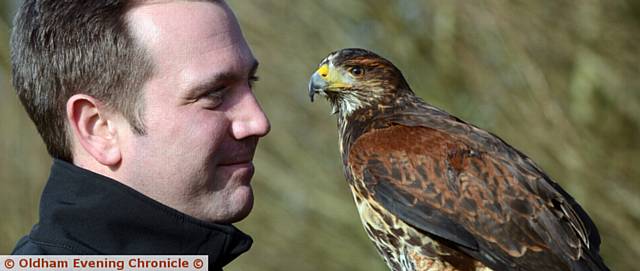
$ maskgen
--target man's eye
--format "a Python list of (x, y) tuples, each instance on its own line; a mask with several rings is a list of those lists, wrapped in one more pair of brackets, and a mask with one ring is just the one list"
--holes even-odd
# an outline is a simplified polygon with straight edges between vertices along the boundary
[(205, 107), (209, 109), (212, 109), (218, 106), (222, 103), (224, 96), (227, 91), (227, 87), (222, 87), (217, 89), (210, 91), (207, 92), (200, 97), (200, 101), (201, 100), (205, 103)]
[(250, 88), (253, 88), (255, 85), (258, 80), (259, 82), (259, 77), (255, 75), (251, 76), (250, 75), (248, 82)]

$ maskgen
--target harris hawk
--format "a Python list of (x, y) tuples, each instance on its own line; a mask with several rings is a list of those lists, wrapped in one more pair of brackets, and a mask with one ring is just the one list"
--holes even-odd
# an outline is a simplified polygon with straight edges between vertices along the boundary
[(345, 174), (366, 232), (391, 270), (608, 270), (599, 254), (600, 239), (596, 226), (575, 200), (548, 176), (529, 158), (496, 136), (427, 103), (415, 95), (399, 70), (389, 61), (367, 50), (351, 48), (333, 52), (323, 60), (309, 82), (309, 93), (312, 103), (316, 93), (326, 97), (338, 119), (339, 143)]

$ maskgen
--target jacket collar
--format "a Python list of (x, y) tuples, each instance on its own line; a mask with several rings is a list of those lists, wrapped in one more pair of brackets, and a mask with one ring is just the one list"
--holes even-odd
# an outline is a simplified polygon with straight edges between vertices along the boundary
[(209, 269), (219, 269), (250, 248), (252, 243), (252, 239), (232, 225), (214, 224), (201, 221), (162, 204), (117, 181), (59, 160), (54, 160), (50, 176), (43, 192), (40, 207), (40, 221), (31, 234), (32, 239), (64, 245), (76, 254), (148, 254), (173, 255), (188, 254), (209, 256)]

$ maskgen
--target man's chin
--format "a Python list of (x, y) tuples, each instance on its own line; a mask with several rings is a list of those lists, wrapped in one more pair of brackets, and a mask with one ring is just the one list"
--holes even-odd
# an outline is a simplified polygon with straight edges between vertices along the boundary
[[(239, 187), (233, 193), (232, 197), (226, 199), (226, 202), (220, 203), (223, 207), (217, 210), (214, 209), (211, 216), (208, 220), (213, 223), (228, 224), (239, 222), (249, 215), (253, 207), (254, 200), (252, 188), (248, 185)], [(220, 207), (212, 206), (212, 208), (218, 208)]]
[(227, 223), (234, 223), (238, 222), (242, 220), (248, 216), (252, 210), (254, 201), (253, 192), (251, 188), (252, 187), (248, 187), (248, 193), (249, 193), (244, 200), (244, 203), (238, 211), (234, 212), (230, 218), (228, 219)]

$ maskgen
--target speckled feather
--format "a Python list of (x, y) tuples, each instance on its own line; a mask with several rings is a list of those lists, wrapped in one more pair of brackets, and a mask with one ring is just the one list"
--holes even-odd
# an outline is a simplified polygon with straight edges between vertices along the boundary
[(414, 94), (400, 72), (391, 62), (365, 50), (357, 49), (347, 49), (332, 53), (325, 61), (332, 61), (334, 66), (343, 68), (360, 64), (368, 72), (350, 87), (327, 93), (328, 100), (337, 107), (351, 91), (362, 106), (351, 112), (338, 112), (338, 120), (340, 143), (345, 173), (366, 231), (392, 270), (607, 270), (599, 255), (600, 240), (596, 227), (583, 209), (530, 159), (497, 137), (426, 103)]

